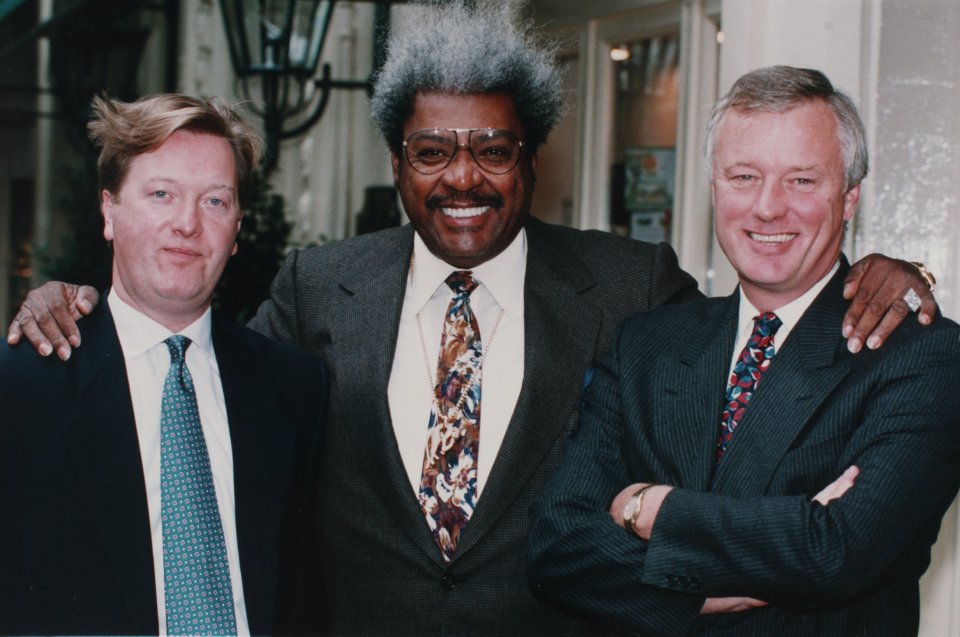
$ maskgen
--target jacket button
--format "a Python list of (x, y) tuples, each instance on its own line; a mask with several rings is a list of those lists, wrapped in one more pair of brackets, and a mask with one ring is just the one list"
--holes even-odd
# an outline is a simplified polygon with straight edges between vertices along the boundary
[(451, 590), (455, 588), (456, 582), (454, 578), (448, 575), (443, 575), (441, 579), (441, 585), (443, 589), (447, 590)]
[(667, 585), (673, 587), (677, 586), (678, 582), (678, 577), (674, 574), (668, 574), (666, 577), (666, 581)]
[(698, 576), (694, 576), (690, 578), (690, 584), (692, 588), (696, 589), (700, 589), (702, 586), (702, 581)]

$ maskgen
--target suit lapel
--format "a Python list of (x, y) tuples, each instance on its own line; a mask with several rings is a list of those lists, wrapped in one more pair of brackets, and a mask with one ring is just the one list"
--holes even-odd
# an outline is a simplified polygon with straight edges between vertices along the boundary
[(102, 303), (100, 309), (83, 321), (85, 347), (76, 356), (67, 375), (68, 390), (76, 402), (75, 416), (64, 425), (64, 440), (71, 451), (74, 474), (82, 487), (85, 506), (99, 527), (104, 551), (108, 559), (105, 567), (111, 570), (126, 601), (128, 614), (138, 625), (147, 617), (157, 622), (156, 593), (151, 538), (141, 457), (125, 365), (113, 321), (106, 303)]
[(662, 443), (671, 453), (662, 455), (674, 464), (666, 467), (679, 486), (700, 490), (707, 490), (714, 468), (716, 443), (727, 376), (736, 334), (739, 293), (709, 301), (700, 305), (700, 312), (690, 318), (684, 342), (677, 344), (675, 355), (658, 361), (652, 386), (663, 387), (663, 392), (656, 394), (654, 412), (657, 416), (653, 423), (654, 439)]
[(283, 509), (289, 498), (291, 459), (294, 455), (295, 433), (290, 427), (274, 425), (286, 419), (275, 407), (280, 388), (276, 383), (276, 379), (259, 366), (256, 351), (237, 329), (214, 319), (212, 334), (226, 407), (233, 459), (235, 517), (238, 546), (249, 627), (255, 632), (272, 631), (278, 585), (276, 578), (278, 532), (282, 524)]
[(714, 490), (738, 496), (763, 495), (781, 460), (822, 402), (848, 373), (853, 359), (842, 355), (844, 344), (839, 328), (848, 303), (841, 297), (843, 280), (849, 268), (844, 260), (839, 270), (802, 316), (771, 365), (743, 418), (717, 471)]
[(583, 375), (580, 371), (588, 368), (593, 359), (602, 321), (601, 310), (581, 295), (595, 283), (574, 252), (549, 240), (540, 224), (527, 224), (528, 249), (524, 296), (524, 376), (517, 404), (476, 510), (462, 536), (454, 560), (461, 556), (495, 525), (498, 519), (507, 511), (547, 454), (571, 425), (570, 414), (575, 413), (582, 391)]
[(386, 506), (415, 543), (438, 564), (442, 564), (442, 557), (412, 490), (400, 455), (390, 413), (387, 390), (389, 384), (413, 245), (413, 228), (408, 225), (401, 229), (401, 239), (384, 243), (377, 263), (361, 263), (339, 283), (343, 294), (330, 324), (337, 330), (332, 335), (332, 358), (336, 384), (351, 389), (345, 393), (355, 398), (351, 404), (334, 404), (333, 408), (345, 423), (353, 445), (373, 476), (371, 483), (380, 490)]

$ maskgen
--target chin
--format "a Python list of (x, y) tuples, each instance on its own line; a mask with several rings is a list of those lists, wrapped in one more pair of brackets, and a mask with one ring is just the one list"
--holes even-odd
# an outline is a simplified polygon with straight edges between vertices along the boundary
[(161, 290), (161, 295), (165, 298), (173, 302), (182, 301), (192, 301), (204, 296), (203, 290), (194, 285), (184, 285), (182, 286), (171, 286)]

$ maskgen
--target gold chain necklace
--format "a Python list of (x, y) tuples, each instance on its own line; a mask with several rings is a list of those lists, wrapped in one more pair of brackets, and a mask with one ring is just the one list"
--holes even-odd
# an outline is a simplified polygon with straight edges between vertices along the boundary
[[(431, 401), (437, 416), (438, 424), (441, 419), (448, 424), (457, 418), (454, 417), (462, 412), (462, 407), (466, 397), (470, 393), (476, 382), (476, 375), (471, 375), (470, 383), (462, 391), (457, 404), (453, 410), (446, 415), (442, 415), (441, 405), (436, 390), (435, 370), (431, 372), (431, 366), (425, 343), (422, 326), (421, 312), (417, 311), (416, 317), (422, 356), (424, 361)], [(481, 351), (478, 361), (477, 367), (482, 369), (482, 363), (493, 342), (504, 315), (504, 309), (501, 307), (489, 338), (485, 339), (481, 338)], [(409, 283), (412, 283), (414, 270), (415, 254), (411, 253), (409, 276)], [(446, 320), (446, 314), (444, 314), (444, 323)]]

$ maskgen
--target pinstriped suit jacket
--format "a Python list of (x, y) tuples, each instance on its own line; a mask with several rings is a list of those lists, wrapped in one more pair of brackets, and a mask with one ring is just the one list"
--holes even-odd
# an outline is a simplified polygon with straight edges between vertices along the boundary
[[(917, 632), (919, 600), (917, 581), (926, 568), (942, 516), (956, 494), (960, 472), (960, 327), (941, 317), (928, 329), (908, 319), (880, 350), (849, 355), (838, 328), (847, 305), (841, 295), (845, 263), (802, 317), (765, 375), (721, 463), (714, 468), (714, 446), (736, 327), (738, 296), (704, 300), (650, 312), (627, 321), (612, 351), (600, 364), (585, 398), (581, 425), (545, 498), (533, 511), (531, 558), (532, 582), (540, 595), (583, 615), (646, 635), (909, 635)], [(632, 537), (610, 520), (608, 505), (623, 487), (636, 481), (676, 485), (661, 507), (649, 544)], [(697, 618), (705, 597), (742, 595), (770, 601), (767, 607), (744, 612)], [(853, 463), (862, 471), (850, 493), (824, 507), (810, 501), (812, 496)]]
[(600, 233), (551, 226), (530, 218), (526, 225), (528, 248), (525, 288), (525, 375), (517, 406), (476, 510), (464, 532), (452, 563), (446, 566), (420, 510), (401, 461), (391, 421), (387, 392), (413, 241), (413, 228), (407, 226), (291, 254), (275, 281), (271, 300), (262, 306), (252, 326), (275, 337), (297, 343), (325, 360), (333, 378), (318, 497), (323, 515), (320, 543), (326, 559), (323, 575), (328, 629), (336, 634), (415, 635), (569, 634), (581, 630), (578, 623), (532, 597), (526, 582), (527, 511), (559, 464), (563, 440), (576, 420), (584, 375), (594, 357), (606, 349), (626, 315), (697, 295), (694, 280), (680, 270), (671, 249)]

